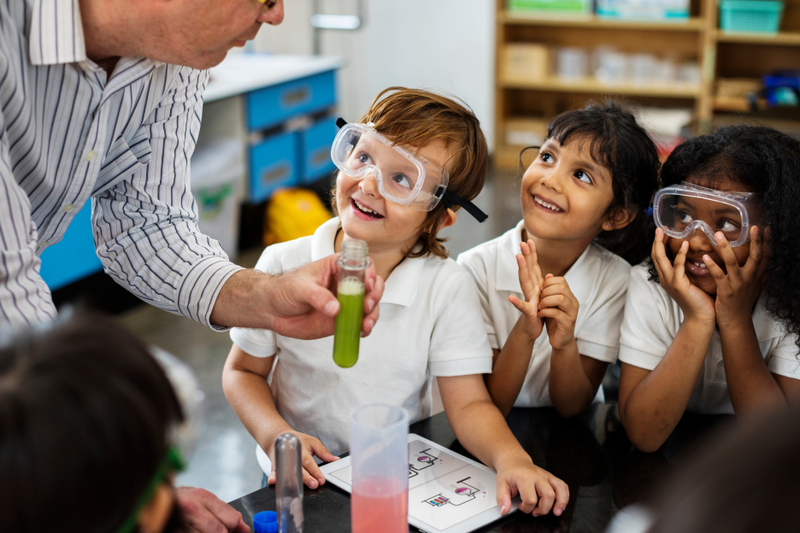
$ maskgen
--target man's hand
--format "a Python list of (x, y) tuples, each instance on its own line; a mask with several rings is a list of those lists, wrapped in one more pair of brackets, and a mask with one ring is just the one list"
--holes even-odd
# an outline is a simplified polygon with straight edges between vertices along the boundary
[(232, 507), (223, 502), (209, 492), (203, 489), (190, 487), (177, 487), (176, 492), (177, 502), (184, 514), (188, 525), (192, 528), (190, 533), (249, 533), (250, 529), (243, 520), (241, 514)]
[[(335, 317), (341, 308), (334, 293), (338, 278), (339, 268), (336, 262), (340, 254), (335, 254), (281, 275), (273, 276), (251, 269), (241, 271), (231, 276), (220, 291), (211, 316), (211, 322), (220, 325), (269, 329), (283, 336), (301, 339), (315, 339), (333, 335), (335, 326)], [(370, 333), (379, 316), (379, 303), (384, 287), (384, 282), (376, 273), (374, 265), (370, 264), (365, 273), (364, 317), (362, 323), (362, 333), (365, 337)]]

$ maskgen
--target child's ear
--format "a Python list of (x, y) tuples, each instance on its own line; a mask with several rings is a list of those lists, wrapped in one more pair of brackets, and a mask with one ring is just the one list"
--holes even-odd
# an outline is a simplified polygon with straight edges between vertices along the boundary
[(636, 213), (623, 207), (619, 206), (609, 211), (605, 216), (602, 226), (603, 231), (609, 231), (621, 229), (630, 224), (636, 217)]
[(457, 215), (451, 208), (447, 208), (446, 215), (443, 220), (438, 230), (451, 226), (455, 223), (457, 219)]

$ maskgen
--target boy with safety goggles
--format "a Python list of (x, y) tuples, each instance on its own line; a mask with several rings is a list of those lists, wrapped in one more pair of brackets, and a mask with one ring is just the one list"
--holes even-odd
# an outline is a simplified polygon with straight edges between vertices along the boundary
[(332, 461), (348, 448), (348, 416), (354, 407), (379, 400), (408, 409), (414, 422), (431, 414), (431, 377), (436, 377), (447, 416), (459, 440), (469, 452), (497, 471), (497, 503), (502, 514), (509, 511), (512, 497), (519, 493), (523, 512), (562, 514), (569, 498), (567, 485), (533, 463), (512, 434), (486, 390), (482, 375), (492, 370), (492, 354), (483, 325), (478, 294), (467, 272), (448, 257), (437, 231), (455, 223), (460, 206), (479, 219), (486, 218), (471, 202), (482, 190), (488, 165), (488, 149), (478, 121), (470, 110), (449, 98), (421, 90), (390, 88), (380, 93), (358, 124), (343, 124), (332, 148), (332, 158), (338, 168), (332, 202), (339, 216), (322, 225), (313, 236), (268, 247), (255, 268), (276, 275), (341, 250), (343, 241), (357, 238), (366, 242), (377, 273), (387, 281), (380, 304), (381, 317), (368, 337), (361, 339), (358, 362), (350, 368), (340, 368), (332, 359), (333, 339), (301, 340), (287, 338), (270, 331), (235, 328), (230, 332), (234, 343), (223, 373), (223, 388), (234, 410), (258, 443), (257, 457), (269, 483), (274, 483), (274, 444), (276, 436), (289, 430), (303, 442), (304, 483), (313, 489), (326, 481), (313, 459)]
[(800, 249), (797, 227), (796, 205), (800, 198), (800, 142), (771, 128), (734, 126), (683, 143), (674, 150), (661, 169), (664, 187), (654, 197), (653, 214), (656, 230), (651, 262), (632, 268), (621, 334), (620, 417), (633, 444), (644, 451), (654, 451), (667, 439), (685, 411), (743, 415), (800, 400), (800, 278), (796, 264)]

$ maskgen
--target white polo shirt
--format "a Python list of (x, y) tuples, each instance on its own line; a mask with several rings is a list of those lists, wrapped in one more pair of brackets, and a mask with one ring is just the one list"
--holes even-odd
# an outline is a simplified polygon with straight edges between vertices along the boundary
[[(575, 327), (575, 334), (579, 353), (612, 364), (616, 359), (619, 346), (619, 328), (622, 318), (630, 267), (625, 260), (592, 242), (563, 276), (580, 304)], [(520, 221), (518, 225), (501, 236), (460, 254), (457, 261), (471, 272), (478, 287), (484, 323), (491, 348), (501, 350), (521, 314), (507, 299), (512, 294), (524, 300), (515, 257), (519, 252), (524, 222)], [(552, 349), (545, 329), (534, 344), (532, 356), (522, 388), (514, 405), (522, 407), (552, 406), (549, 391), (550, 358)], [(594, 401), (600, 403), (605, 399), (600, 387)]]
[[(653, 370), (663, 358), (677, 333), (685, 315), (679, 306), (658, 283), (649, 281), (647, 263), (642, 263), (632, 269), (621, 333), (620, 361), (648, 370)], [(795, 337), (769, 315), (759, 297), (752, 315), (760, 350), (770, 372), (800, 380), (800, 361)], [(734, 414), (726, 381), (719, 332), (715, 328), (699, 379), (687, 407), (688, 411), (705, 414)]]
[[(352, 368), (341, 368), (333, 362), (333, 336), (316, 340), (299, 340), (281, 336), (267, 330), (233, 328), (230, 335), (234, 343), (247, 353), (257, 357), (277, 356), (271, 379), (271, 388), (279, 412), (293, 429), (317, 437), (335, 455), (349, 449), (349, 414), (353, 408), (371, 402), (384, 402), (404, 407), (409, 411), (412, 423), (430, 414), (430, 377), (491, 373), (492, 354), (483, 328), (476, 291), (468, 273), (451, 259), (429, 256), (421, 258), (405, 258), (393, 271), (387, 280), (380, 304), (380, 317), (370, 335), (360, 340), (359, 361)], [(333, 254), (339, 219), (335, 217), (318, 228), (314, 235), (267, 247), (255, 268), (270, 273), (285, 272)]]

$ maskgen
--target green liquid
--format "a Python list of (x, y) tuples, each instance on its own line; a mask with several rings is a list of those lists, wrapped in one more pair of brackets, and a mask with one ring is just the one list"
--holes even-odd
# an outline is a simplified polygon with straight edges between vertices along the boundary
[(360, 281), (353, 279), (347, 279), (339, 283), (338, 298), (341, 308), (336, 318), (333, 355), (334, 362), (341, 367), (346, 368), (352, 367), (357, 362), (363, 314), (364, 286)]

